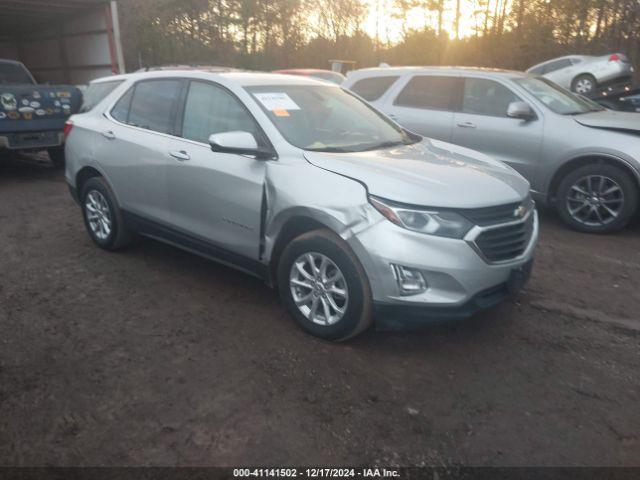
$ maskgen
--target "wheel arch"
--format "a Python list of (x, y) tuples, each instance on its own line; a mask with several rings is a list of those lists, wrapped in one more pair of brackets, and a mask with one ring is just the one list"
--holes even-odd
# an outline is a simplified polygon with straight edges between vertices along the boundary
[(76, 173), (75, 180), (75, 187), (79, 197), (81, 195), (83, 186), (90, 178), (99, 177), (105, 177), (100, 171), (95, 168), (91, 166), (84, 166)]
[(563, 178), (572, 171), (585, 165), (596, 164), (604, 164), (617, 167), (629, 174), (634, 180), (636, 187), (640, 189), (640, 173), (630, 165), (630, 163), (623, 159), (610, 154), (596, 153), (598, 154), (585, 154), (572, 158), (564, 163), (560, 167), (554, 174), (549, 184), (548, 197), (550, 203), (555, 203), (556, 199), (557, 191)]
[(287, 218), (273, 237), (272, 246), (268, 252), (268, 281), (270, 285), (276, 285), (277, 270), (279, 261), (283, 251), (290, 242), (299, 236), (314, 230), (325, 229), (337, 234), (333, 228), (311, 215), (298, 212)]

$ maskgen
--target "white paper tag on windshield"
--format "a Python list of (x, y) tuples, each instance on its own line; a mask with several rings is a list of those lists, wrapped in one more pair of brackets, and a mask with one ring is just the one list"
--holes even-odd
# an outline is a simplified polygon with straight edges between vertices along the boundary
[(285, 92), (275, 92), (271, 93), (254, 93), (254, 96), (263, 104), (266, 109), (271, 111), (294, 110), (300, 110), (300, 108)]

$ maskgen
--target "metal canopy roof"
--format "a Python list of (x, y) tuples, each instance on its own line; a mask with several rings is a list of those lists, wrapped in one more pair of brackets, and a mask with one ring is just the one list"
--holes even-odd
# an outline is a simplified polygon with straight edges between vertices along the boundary
[(44, 28), (50, 28), (90, 8), (101, 4), (105, 4), (105, 0), (0, 0), (0, 37), (9, 37), (32, 36), (37, 35)]

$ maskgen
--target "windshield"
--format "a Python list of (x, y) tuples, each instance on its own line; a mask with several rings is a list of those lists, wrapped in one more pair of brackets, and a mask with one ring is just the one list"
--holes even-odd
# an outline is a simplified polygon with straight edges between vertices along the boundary
[(340, 88), (329, 86), (295, 85), (246, 86), (246, 89), (255, 99), (287, 141), (295, 146), (306, 150), (332, 152), (353, 152), (377, 149), (418, 142), (421, 138), (405, 132), (356, 97)]
[(598, 106), (595, 102), (587, 101), (575, 95), (544, 78), (532, 77), (525, 77), (523, 78), (514, 78), (513, 80), (546, 106), (554, 112), (563, 115), (571, 115), (603, 110), (603, 107)]
[(0, 84), (14, 85), (33, 84), (33, 80), (26, 70), (20, 64), (12, 63), (4, 63), (0, 62)]

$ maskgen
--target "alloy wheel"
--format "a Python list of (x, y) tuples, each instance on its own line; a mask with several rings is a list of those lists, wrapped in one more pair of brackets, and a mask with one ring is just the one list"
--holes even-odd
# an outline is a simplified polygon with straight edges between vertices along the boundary
[(104, 196), (98, 190), (92, 190), (86, 195), (85, 202), (85, 214), (90, 228), (94, 235), (100, 240), (106, 240), (111, 233), (112, 227), (112, 220), (109, 206)]
[(575, 89), (576, 93), (583, 94), (591, 92), (593, 88), (593, 83), (590, 79), (586, 78), (582, 78), (577, 81), (575, 85)]
[(323, 254), (317, 253), (306, 253), (299, 256), (292, 265), (289, 277), (289, 284), (291, 293), (296, 306), (305, 317), (314, 323), (321, 325), (333, 325), (342, 319), (347, 309), (348, 303), (348, 288), (344, 275), (333, 261)]
[(616, 220), (622, 213), (624, 206), (624, 194), (620, 185), (612, 179), (603, 175), (590, 175), (581, 178), (570, 187), (566, 199), (566, 205), (569, 213), (575, 221), (588, 226), (600, 226), (607, 225)]

